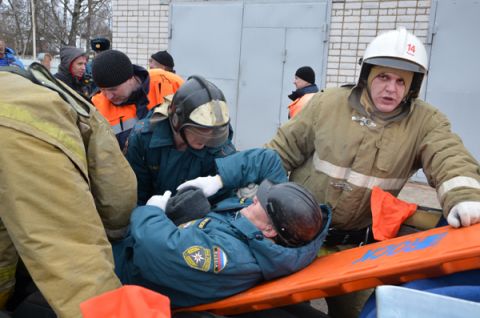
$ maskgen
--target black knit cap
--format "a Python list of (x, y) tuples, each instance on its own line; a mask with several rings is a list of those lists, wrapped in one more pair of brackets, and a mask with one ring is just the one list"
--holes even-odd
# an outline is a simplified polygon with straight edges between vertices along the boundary
[(152, 55), (151, 56), (152, 59), (165, 66), (172, 68), (174, 67), (174, 61), (172, 56), (166, 51), (159, 51)]
[(295, 76), (311, 84), (315, 84), (315, 73), (313, 69), (311, 67), (307, 66), (302, 66), (304, 67), (301, 67), (296, 71)]
[(93, 60), (92, 69), (93, 80), (98, 87), (105, 88), (115, 87), (125, 82), (133, 76), (133, 66), (127, 55), (120, 51), (114, 50), (107, 50), (97, 55)]

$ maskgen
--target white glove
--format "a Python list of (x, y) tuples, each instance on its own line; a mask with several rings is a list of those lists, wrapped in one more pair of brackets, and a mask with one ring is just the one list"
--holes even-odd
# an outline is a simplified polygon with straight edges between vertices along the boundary
[(164, 211), (165, 211), (167, 203), (170, 198), (172, 193), (170, 193), (172, 192), (167, 190), (163, 195), (155, 195), (150, 198), (147, 202), (146, 205), (149, 205), (158, 207)]
[(221, 178), (218, 174), (214, 176), (198, 177), (192, 180), (187, 181), (183, 183), (177, 187), (177, 191), (189, 186), (201, 189), (206, 197), (210, 197), (219, 191), (223, 187), (223, 183)]
[(465, 201), (457, 204), (451, 209), (449, 214), (447, 218), (448, 223), (453, 227), (457, 228), (461, 226), (469, 226), (480, 222), (480, 202), (472, 201)]

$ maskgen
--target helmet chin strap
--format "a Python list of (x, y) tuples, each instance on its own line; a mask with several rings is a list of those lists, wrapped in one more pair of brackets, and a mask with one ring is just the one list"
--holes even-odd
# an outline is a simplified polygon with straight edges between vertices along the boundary
[(176, 149), (182, 151), (186, 149), (188, 147), (192, 148), (191, 147), (186, 139), (185, 135), (184, 135), (183, 131), (177, 131), (172, 127), (173, 136)]
[(182, 139), (188, 147), (193, 149), (193, 148), (188, 141), (187, 137), (186, 139), (185, 131), (185, 127), (183, 128), (181, 128), (179, 133)]
[[(187, 148), (188, 147), (192, 148), (187, 139), (185, 135), (184, 128), (184, 127), (177, 130), (174, 125), (172, 121), (176, 120), (170, 116), (177, 116), (175, 115), (169, 114), (169, 120), (170, 126), (174, 136), (174, 142), (177, 150), (183, 150)], [(187, 147), (182, 147), (185, 145)]]

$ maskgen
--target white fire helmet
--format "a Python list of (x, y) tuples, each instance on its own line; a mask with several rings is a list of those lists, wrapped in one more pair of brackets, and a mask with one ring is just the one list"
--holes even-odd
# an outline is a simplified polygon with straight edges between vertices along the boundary
[(388, 31), (377, 36), (367, 47), (361, 62), (361, 70), (358, 85), (365, 85), (371, 68), (374, 65), (384, 66), (414, 72), (414, 76), (410, 88), (409, 97), (414, 98), (418, 96), (424, 75), (428, 72), (428, 56), (424, 45), (416, 36), (409, 32), (404, 27), (400, 27), (396, 30)]

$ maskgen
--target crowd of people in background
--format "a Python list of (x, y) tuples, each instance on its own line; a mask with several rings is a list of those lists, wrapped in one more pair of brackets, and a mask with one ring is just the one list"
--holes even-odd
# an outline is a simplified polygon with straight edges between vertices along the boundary
[[(90, 47), (89, 51), (73, 46), (62, 46), (59, 50), (59, 55), (60, 62), (54, 76), (88, 100), (90, 100), (95, 94), (99, 92), (99, 88), (93, 79), (93, 61), (97, 55), (110, 49), (111, 45), (110, 40), (104, 37), (96, 37), (89, 41)], [(174, 73), (174, 60), (171, 54), (164, 50), (152, 54), (148, 60), (148, 70), (159, 69)], [(7, 47), (4, 41), (0, 39), (0, 66), (15, 66), (24, 69), (25, 65), (12, 48)], [(52, 71), (52, 62), (54, 59), (54, 55), (48, 52), (40, 52), (36, 57), (34, 61), (39, 63), (45, 67), (48, 71)]]

